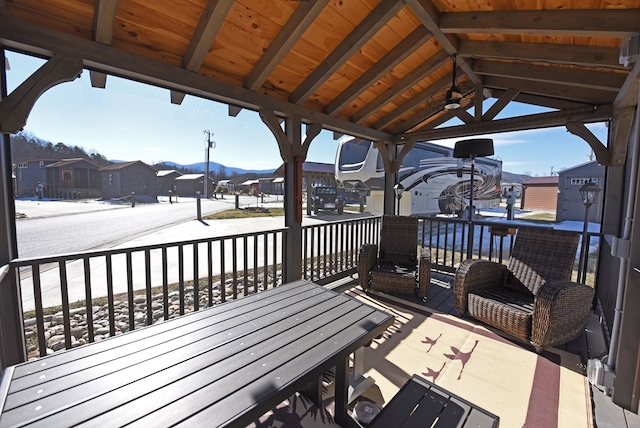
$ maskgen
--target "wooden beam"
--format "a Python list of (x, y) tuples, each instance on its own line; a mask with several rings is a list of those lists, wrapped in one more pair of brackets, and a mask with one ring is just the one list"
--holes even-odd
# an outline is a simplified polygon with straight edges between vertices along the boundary
[[(92, 36), (94, 41), (108, 45), (111, 45), (113, 34), (113, 27), (118, 4), (118, 0), (95, 0), (94, 7), (94, 14), (92, 32)], [(90, 79), (92, 87), (99, 88), (106, 88), (107, 75), (90, 69)]]
[[(547, 97), (539, 95), (524, 93), (519, 93), (513, 100), (517, 102), (558, 110), (566, 110), (581, 107), (585, 107), (587, 103), (580, 102)], [(492, 89), (492, 92), (496, 95), (506, 91), (499, 89)]]
[(520, 92), (517, 90), (510, 89), (501, 94), (497, 100), (482, 116), (482, 121), (490, 121), (494, 119), (496, 115), (504, 109)]
[(68, 55), (82, 55), (84, 66), (130, 79), (190, 94), (196, 96), (257, 111), (263, 108), (270, 109), (285, 117), (299, 114), (306, 123), (316, 122), (321, 123), (327, 129), (371, 140), (391, 140), (391, 135), (308, 108), (270, 97), (264, 94), (233, 85), (176, 67), (151, 60), (68, 34), (34, 25), (15, 18), (0, 15), (0, 43), (7, 47), (46, 57), (52, 56), (57, 52)]
[(0, 101), (0, 133), (14, 134), (20, 131), (25, 126), (30, 112), (37, 99), (48, 89), (60, 83), (75, 80), (82, 73), (82, 62), (79, 58), (66, 57), (62, 55), (55, 55), (37, 70), (10, 94)]
[(615, 73), (591, 70), (572, 68), (537, 65), (524, 63), (493, 61), (482, 59), (473, 62), (473, 67), (477, 74), (500, 77), (508, 77), (543, 82), (560, 83), (564, 85), (580, 87), (614, 92), (618, 92), (625, 81), (627, 73)]
[[(458, 53), (458, 38), (453, 35), (447, 35), (442, 32), (440, 28), (440, 21), (441, 13), (434, 5), (431, 0), (405, 0), (405, 3), (409, 6), (420, 21), (435, 37), (448, 55), (452, 56)], [(474, 84), (480, 83), (481, 79), (476, 75), (469, 64), (461, 57), (456, 57), (456, 63)]]
[(554, 35), (620, 38), (636, 34), (640, 31), (638, 24), (640, 20), (640, 9), (596, 9), (588, 10), (572, 9), (570, 10), (523, 10), (441, 13), (439, 24), (441, 31), (446, 34), (457, 33), (500, 34)]
[(475, 88), (474, 109), (474, 121), (479, 123), (482, 119), (483, 115), (483, 103), (484, 99), (483, 94), (483, 84), (477, 84)]
[(312, 2), (306, 2), (299, 4), (294, 12), (287, 22), (271, 43), (267, 49), (244, 80), (244, 87), (253, 90), (258, 90), (281, 61), (289, 52), (307, 30), (324, 8), (328, 4), (329, 0), (316, 0)]
[(231, 7), (235, 1), (232, 0), (209, 0), (204, 9), (194, 33), (191, 39), (182, 61), (183, 68), (193, 71), (197, 71), (200, 67), (210, 48)]
[(395, 150), (395, 145), (387, 142), (381, 141), (375, 141), (374, 144), (380, 155), (383, 162), (383, 166), (385, 171), (391, 173), (398, 172), (393, 170), (394, 164), (393, 165)]
[(228, 107), (228, 115), (231, 117), (237, 117), (237, 116), (242, 110), (242, 108), (234, 105), (229, 104)]
[(398, 0), (387, 0), (383, 2), (380, 2), (348, 36), (344, 38), (337, 48), (332, 51), (307, 77), (289, 96), (289, 101), (296, 104), (303, 102), (319, 87), (356, 52), (376, 34), (403, 6), (402, 2)]
[(459, 118), (463, 123), (467, 124), (476, 122), (471, 114), (469, 114), (467, 110), (463, 108), (459, 108), (454, 110), (453, 111), (455, 115), (455, 116)]
[(403, 134), (396, 136), (396, 141), (417, 141), (436, 140), (448, 138), (461, 137), (494, 133), (508, 132), (551, 127), (564, 126), (568, 123), (573, 122), (592, 123), (606, 121), (611, 118), (613, 110), (611, 105), (606, 106), (577, 108), (571, 110), (543, 113), (496, 120), (489, 122), (481, 122)]
[(631, 106), (616, 109), (614, 105), (614, 113), (610, 125), (611, 127), (609, 139), (609, 150), (611, 154), (611, 165), (623, 165), (626, 161), (627, 148), (629, 147), (635, 113), (635, 108)]
[(522, 79), (515, 79), (503, 77), (486, 76), (484, 80), (485, 87), (493, 88), (514, 89), (523, 92), (541, 95), (548, 97), (573, 100), (596, 105), (610, 104), (614, 101), (616, 94), (612, 92), (565, 85), (556, 83), (542, 82), (535, 82)]
[(588, 128), (583, 124), (579, 122), (570, 122), (565, 125), (568, 131), (586, 141), (593, 150), (599, 164), (607, 166), (611, 166), (612, 157), (610, 152)]
[(112, 43), (114, 21), (117, 12), (118, 0), (95, 0), (94, 5), (94, 14), (92, 30), (92, 35), (94, 41), (108, 45)]
[(296, 145), (295, 141), (291, 141), (286, 132), (281, 128), (281, 121), (272, 110), (262, 109), (259, 112), (260, 118), (271, 131), (275, 138), (278, 144), (282, 158), (285, 163), (293, 162), (294, 158), (301, 157), (303, 161), (305, 160), (311, 143), (322, 130), (322, 125), (318, 123), (309, 124), (306, 129), (306, 134), (303, 142), (301, 137), (300, 143)]
[(91, 70), (90, 71), (90, 78), (91, 86), (95, 88), (100, 88), (104, 89), (106, 86), (107, 75), (104, 73), (98, 72)]
[(264, 124), (269, 128), (276, 140), (278, 145), (281, 157), (285, 163), (293, 162), (294, 152), (291, 143), (287, 137), (285, 132), (280, 125), (280, 121), (277, 117), (274, 111), (267, 109), (260, 109), (258, 113)]
[(381, 60), (377, 62), (326, 106), (324, 110), (326, 114), (333, 114), (345, 107), (348, 103), (367, 89), (405, 59), (417, 49), (431, 38), (431, 34), (424, 26), (419, 26), (408, 36), (399, 43), (386, 55)]
[(620, 109), (633, 106), (638, 106), (640, 87), (640, 61), (637, 61), (626, 78), (626, 79), (613, 103), (615, 109)]
[[(410, 117), (400, 123), (389, 132), (392, 134), (402, 134), (409, 131), (411, 129), (428, 120), (431, 125), (431, 117), (443, 111), (445, 106), (442, 104), (437, 104), (435, 105), (429, 105), (422, 109), (416, 112)], [(445, 121), (457, 116), (460, 109), (448, 110), (443, 114), (438, 116), (447, 118)], [(469, 95), (469, 91), (463, 93), (463, 98)], [(439, 121), (440, 124), (445, 122)], [(467, 110), (463, 106), (462, 109)]]
[(177, 105), (181, 105), (186, 95), (184, 92), (182, 92), (171, 90), (170, 93), (170, 99), (171, 103)]
[(359, 123), (392, 100), (399, 96), (417, 83), (424, 79), (432, 72), (450, 60), (445, 51), (440, 51), (433, 56), (418, 67), (411, 71), (402, 78), (396, 82), (379, 96), (361, 109), (349, 119), (354, 122)]
[[(444, 90), (451, 82), (450, 76), (444, 76), (420, 92), (415, 94), (411, 99), (407, 100), (401, 105), (374, 123), (373, 128), (378, 129), (382, 129), (429, 99), (434, 94)], [(433, 109), (434, 113), (444, 108), (441, 106)]]
[(465, 57), (509, 59), (516, 60), (546, 62), (562, 64), (577, 65), (588, 67), (610, 67), (620, 69), (625, 69), (619, 62), (619, 48), (606, 46), (568, 45), (564, 44), (537, 43), (501, 42), (495, 41), (461, 40), (459, 44), (459, 54)]

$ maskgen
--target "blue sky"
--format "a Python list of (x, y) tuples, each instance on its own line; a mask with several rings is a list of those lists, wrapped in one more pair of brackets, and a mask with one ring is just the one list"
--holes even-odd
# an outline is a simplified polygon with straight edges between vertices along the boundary
[[(108, 76), (106, 89), (91, 88), (89, 73), (86, 69), (78, 80), (56, 85), (41, 96), (30, 113), (25, 130), (45, 140), (83, 147), (87, 151), (94, 150), (111, 160), (141, 160), (148, 163), (171, 161), (182, 164), (205, 162), (205, 128), (212, 132), (217, 147), (210, 152), (210, 160), (232, 167), (247, 169), (276, 169), (282, 162), (275, 139), (254, 111), (244, 110), (235, 118), (227, 116), (227, 105), (187, 95), (181, 105), (171, 105), (168, 90)], [(541, 176), (588, 162), (591, 149), (583, 140), (569, 133), (563, 127), (484, 136), (494, 139), (495, 153), (503, 162), (503, 171)], [(45, 61), (7, 51), (10, 68), (7, 74), (9, 94)], [(307, 161), (333, 163), (338, 145), (330, 131), (323, 131), (310, 145)], [(515, 116), (545, 111), (514, 103), (496, 118)], [(587, 126), (602, 142), (606, 142), (607, 128), (602, 123)], [(452, 147), (456, 140), (439, 140), (434, 142)], [(462, 123), (455, 118), (448, 125)], [(483, 108), (488, 109), (492, 104), (487, 101)]]

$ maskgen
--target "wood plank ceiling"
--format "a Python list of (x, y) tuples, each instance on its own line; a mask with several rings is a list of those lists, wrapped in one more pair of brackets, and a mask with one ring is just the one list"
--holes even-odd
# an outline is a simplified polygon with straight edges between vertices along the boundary
[[(405, 139), (449, 137), (449, 132), (434, 128), (457, 115), (469, 130), (455, 130), (457, 134), (531, 128), (532, 119), (518, 119), (506, 125), (491, 121), (508, 102), (517, 101), (556, 109), (555, 115), (536, 121), (536, 126), (562, 125), (568, 122), (598, 121), (614, 116), (616, 111), (637, 105), (638, 64), (620, 64), (620, 49), (625, 41), (640, 34), (640, 0), (358, 0), (171, 0), (0, 0), (0, 44), (46, 57), (57, 53), (82, 58), (95, 86), (104, 86), (107, 74), (117, 74), (171, 88), (171, 101), (180, 104), (185, 92), (222, 101), (239, 108), (270, 109), (281, 115), (299, 114), (305, 122), (321, 122), (327, 129), (372, 139), (399, 141)], [(451, 85), (454, 57), (457, 65), (457, 83), (464, 96), (460, 110), (444, 110), (445, 93)], [(498, 100), (484, 115), (476, 114), (473, 107), (489, 96)]]

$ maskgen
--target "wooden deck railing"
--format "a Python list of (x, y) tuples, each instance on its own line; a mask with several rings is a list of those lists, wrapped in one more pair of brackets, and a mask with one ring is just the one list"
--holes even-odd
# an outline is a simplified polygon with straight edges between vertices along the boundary
[[(433, 268), (445, 272), (454, 273), (459, 263), (466, 258), (468, 243), (468, 236), (469, 224), (467, 220), (448, 217), (436, 217), (426, 216), (420, 218), (419, 239), (423, 247), (430, 248)], [(473, 258), (483, 258), (506, 263), (518, 228), (523, 226), (523, 223), (504, 224), (493, 221), (474, 220), (474, 236), (472, 248)], [(583, 245), (580, 243), (576, 257), (573, 281), (594, 285), (594, 273), (597, 267), (598, 257), (602, 234), (589, 232), (587, 236), (587, 257), (582, 258)], [(531, 223), (526, 227), (550, 227)]]
[[(189, 312), (278, 286), (284, 282), (286, 228), (245, 234), (136, 247), (57, 255), (48, 257), (15, 260), (2, 270), (1, 286), (11, 286), (12, 276), (7, 274), (12, 268), (19, 283), (25, 315), (26, 352), (32, 357), (45, 355), (52, 350), (66, 349), (179, 316)], [(380, 216), (302, 227), (302, 277), (323, 284), (357, 272), (358, 252), (363, 243), (379, 243)], [(466, 257), (468, 222), (456, 218), (424, 217), (420, 219), (419, 238), (423, 247), (431, 249), (433, 269), (454, 273), (457, 264)], [(508, 227), (488, 221), (477, 221), (473, 246), (473, 256), (500, 261), (507, 260), (517, 227)], [(597, 261), (597, 251), (588, 256), (586, 272), (594, 272)], [(599, 235), (591, 234), (597, 238), (596, 250), (599, 246)], [(592, 275), (587, 275), (586, 282), (593, 281)]]

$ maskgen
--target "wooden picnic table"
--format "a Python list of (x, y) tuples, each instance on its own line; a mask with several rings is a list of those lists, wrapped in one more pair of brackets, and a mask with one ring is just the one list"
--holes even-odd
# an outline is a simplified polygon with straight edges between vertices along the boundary
[(31, 424), (38, 426), (68, 426), (78, 424), (94, 426), (118, 426), (129, 424), (136, 426), (246, 426), (299, 390), (319, 391), (321, 375), (336, 366), (335, 420), (351, 424), (348, 414), (349, 356), (393, 324), (393, 317), (345, 295), (330, 290), (305, 280), (300, 280), (155, 325), (5, 369), (0, 384), (0, 428)]

